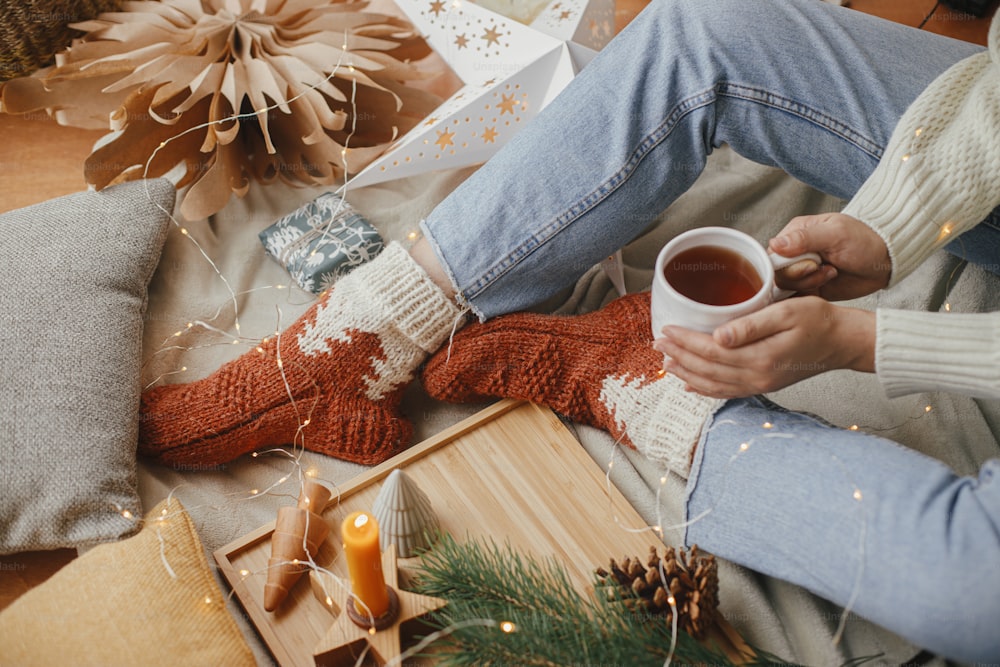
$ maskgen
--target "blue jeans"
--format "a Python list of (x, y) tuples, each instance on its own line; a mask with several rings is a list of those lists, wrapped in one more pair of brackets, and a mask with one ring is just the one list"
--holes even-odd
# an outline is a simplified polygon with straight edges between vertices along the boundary
[[(695, 181), (712, 149), (725, 143), (750, 160), (780, 168), (815, 188), (849, 199), (875, 167), (900, 115), (920, 92), (949, 65), (982, 49), (811, 0), (655, 0), (516, 138), (436, 208), (421, 226), (463, 299), (483, 318), (527, 308), (543, 300), (636, 236)], [(997, 460), (983, 465), (979, 479), (957, 478), (944, 466), (887, 440), (826, 427), (815, 420), (748, 400), (729, 402), (708, 427), (689, 484), (690, 517), (713, 510), (691, 526), (687, 538), (724, 557), (804, 586), (928, 648), (962, 659), (997, 662), (1000, 655), (1000, 493)], [(1000, 235), (995, 214), (950, 247), (996, 271)], [(730, 463), (749, 427), (768, 419), (798, 440), (760, 439)]]
[[(421, 226), (463, 297), (481, 318), (528, 308), (570, 284), (586, 270), (634, 238), (696, 180), (713, 148), (725, 143), (750, 160), (780, 168), (819, 190), (848, 200), (875, 167), (897, 121), (908, 105), (937, 75), (958, 60), (982, 50), (979, 46), (933, 35), (812, 0), (654, 0), (570, 85), (505, 147), (429, 215)], [(970, 255), (996, 268), (1000, 234), (995, 215), (992, 227), (973, 230), (983, 238), (963, 245), (977, 249), (992, 240), (991, 252)]]
[(761, 398), (728, 401), (704, 430), (688, 482), (686, 542), (766, 574), (795, 583), (932, 651), (966, 662), (995, 663), (1000, 655), (1000, 458), (983, 464), (977, 478), (958, 476), (943, 463), (884, 438), (831, 426), (812, 416), (789, 412)]

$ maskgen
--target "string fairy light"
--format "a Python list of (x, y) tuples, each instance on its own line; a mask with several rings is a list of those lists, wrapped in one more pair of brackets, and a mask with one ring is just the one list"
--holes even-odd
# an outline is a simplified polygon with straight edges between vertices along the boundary
[[(655, 523), (639, 528), (624, 526), (614, 512), (611, 473), (616, 453), (621, 444), (621, 436), (612, 443), (612, 455), (605, 472), (605, 477), (610, 507), (614, 523), (629, 533), (652, 531), (663, 539), (665, 531), (684, 529), (704, 519), (718, 507), (729, 491), (729, 470), (742, 457), (749, 455), (755, 448), (755, 444), (775, 440), (791, 441), (798, 440), (809, 441), (810, 437), (782, 431), (768, 420), (757, 425), (763, 432), (740, 442), (727, 462), (721, 475), (722, 486), (718, 497), (713, 498), (708, 507), (696, 516), (673, 525), (665, 526), (661, 494), (669, 479), (670, 470), (666, 469), (660, 477), (655, 496)], [(835, 455), (831, 455), (831, 460), (840, 470), (851, 490), (850, 498), (858, 509), (860, 520), (858, 550), (858, 563), (852, 588), (842, 609), (837, 627), (831, 638), (831, 644), (835, 646), (839, 644), (846, 629), (846, 623), (861, 591), (866, 555), (866, 540), (868, 528), (868, 514), (862, 489), (850, 479), (847, 468)], [(670, 595), (667, 600), (672, 612), (671, 645), (665, 666), (670, 665), (676, 646), (678, 613), (674, 596)], [(753, 430), (754, 424), (743, 424), (731, 419), (714, 420), (708, 428), (706, 434), (722, 426), (742, 426)], [(661, 583), (665, 588), (668, 584), (662, 560), (658, 566)], [(933, 410), (932, 405), (925, 405), (923, 409), (925, 415)], [(789, 413), (806, 421), (808, 416)], [(857, 426), (844, 430), (849, 432), (858, 431)]]
[[(263, 289), (284, 289), (285, 285), (270, 285), (237, 292), (219, 266), (190, 231), (168, 211), (156, 206), (168, 215), (180, 234), (194, 245), (199, 254), (203, 257), (227, 290), (233, 313), (233, 334), (201, 320), (189, 321), (184, 328), (171, 335), (168, 339), (178, 339), (192, 331), (209, 331), (222, 336), (226, 344), (248, 344), (261, 354), (268, 354), (262, 346), (269, 338), (254, 342), (241, 336), (239, 297)], [(253, 460), (267, 454), (278, 454), (288, 457), (298, 477), (316, 478), (319, 474), (316, 468), (302, 469), (301, 456), (305, 449), (306, 428), (311, 424), (311, 416), (319, 401), (319, 385), (313, 380), (316, 392), (309, 410), (301, 413), (288, 378), (286, 364), (281, 355), (281, 333), (278, 325), (275, 335), (277, 342), (274, 360), (299, 423), (290, 451), (285, 448), (275, 448), (252, 453)], [(346, 57), (348, 61), (347, 69), (352, 74), (350, 103), (353, 110), (351, 128), (340, 154), (345, 176), (344, 184), (337, 189), (338, 194), (345, 195), (350, 181), (347, 175), (349, 143), (357, 128), (357, 78), (348, 47), (348, 31), (345, 31), (343, 47), (340, 58), (326, 78), (289, 99), (285, 103), (291, 102), (329, 82), (339, 71)], [(503, 633), (509, 634), (518, 631), (513, 622), (491, 619), (475, 619), (454, 624), (425, 637), (421, 642), (389, 661), (388, 665), (399, 665), (431, 644), (466, 627), (496, 627)], [(651, 531), (662, 539), (666, 530), (683, 529), (703, 519), (712, 511), (711, 507), (697, 516), (678, 524), (667, 526), (663, 516), (662, 494), (669, 480), (669, 469), (660, 477), (656, 492), (656, 524), (636, 528), (622, 525), (619, 516), (613, 511), (614, 521), (621, 529), (631, 532)], [(145, 164), (144, 178), (158, 152), (174, 141), (189, 133), (216, 125), (251, 118), (279, 108), (279, 103), (268, 107), (197, 125), (160, 143)], [(859, 593), (864, 561), (864, 538), (867, 528), (866, 515), (862, 511), (860, 562), (851, 596), (844, 610), (834, 639), (838, 642), (845, 628), (847, 616)], [(752, 450), (755, 444), (765, 439), (794, 437), (780, 432), (770, 432), (739, 443), (738, 451), (730, 460), (727, 467)], [(291, 475), (286, 474), (262, 489), (255, 487), (235, 501), (257, 499), (269, 496), (273, 490), (288, 482)], [(671, 644), (665, 666), (670, 666), (676, 648), (678, 624), (678, 612), (674, 596), (670, 595), (667, 599), (672, 611)], [(306, 561), (291, 561), (320, 572), (334, 574), (316, 562), (313, 554), (306, 548)], [(612, 470), (615, 462), (615, 453), (622, 443), (620, 438), (614, 441), (611, 459), (607, 462), (606, 481), (610, 491)], [(164, 538), (158, 531), (163, 566), (174, 579), (176, 575), (166, 558)], [(169, 350), (192, 350), (210, 346), (202, 345), (187, 347), (174, 344), (167, 346), (165, 342), (153, 355)], [(183, 365), (179, 370), (165, 372), (148, 384), (147, 389), (167, 377), (188, 371)], [(951, 236), (954, 226), (949, 222), (940, 227), (939, 241)], [(854, 487), (851, 498), (861, 506), (865, 500), (861, 489)], [(244, 579), (262, 574), (243, 568), (238, 573)], [(121, 516), (130, 520), (134, 518), (129, 509), (120, 509)], [(759, 426), (768, 431), (774, 431), (773, 423), (765, 422)], [(216, 602), (207, 594), (202, 601), (206, 606)], [(417, 238), (418, 233), (412, 230), (406, 236), (411, 242)], [(366, 644), (365, 652), (358, 658), (358, 665), (363, 661), (370, 647)], [(324, 236), (330, 232), (332, 222), (327, 224), (323, 231)], [(221, 305), (210, 321), (221, 317)], [(157, 522), (167, 521), (165, 508)], [(326, 605), (333, 607), (333, 599), (327, 594)], [(332, 577), (340, 585), (346, 585), (341, 577)], [(933, 407), (926, 405), (922, 414), (930, 413)], [(859, 431), (859, 424), (849, 426), (850, 431)], [(660, 564), (660, 577), (665, 583), (665, 575)], [(906, 154), (902, 159), (906, 163), (912, 155)], [(277, 319), (280, 326), (281, 312), (279, 307)], [(915, 132), (918, 138), (922, 133), (922, 127)], [(460, 6), (459, 0), (454, 0), (453, 6)], [(613, 495), (609, 492), (609, 501), (613, 504)], [(657, 375), (662, 376), (666, 371), (660, 370)], [(342, 198), (337, 211), (344, 205)], [(147, 189), (147, 199), (153, 200)], [(945, 304), (945, 310), (950, 310), (950, 304)], [(723, 496), (727, 488), (724, 484)]]

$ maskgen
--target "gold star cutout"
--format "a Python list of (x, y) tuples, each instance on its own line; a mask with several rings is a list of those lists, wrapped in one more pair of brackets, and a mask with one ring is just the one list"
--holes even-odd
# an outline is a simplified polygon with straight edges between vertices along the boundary
[(482, 39), (486, 40), (488, 45), (498, 45), (501, 36), (499, 32), (494, 25), (492, 28), (486, 29), (481, 37)]
[(445, 149), (446, 147), (454, 145), (453, 139), (455, 134), (446, 129), (445, 130), (437, 132), (438, 138), (434, 143), (438, 145), (441, 149)]
[(457, 36), (455, 40), (455, 45), (456, 43), (457, 48), (462, 49), (467, 47), (469, 39), (464, 35), (466, 34), (462, 34)]
[(430, 5), (430, 11), (434, 13), (436, 17), (441, 15), (440, 14), (445, 8), (445, 3), (441, 0), (434, 0)]
[(427, 119), (424, 124), (426, 126), (430, 126), (435, 124), (438, 120), (437, 118), (432, 116)]
[(485, 129), (482, 136), (484, 143), (495, 143), (495, 140), (498, 134), (495, 127), (490, 127)]
[(572, 12), (569, 10), (565, 10), (560, 13), (559, 20), (567, 20), (572, 16)]
[(502, 94), (502, 101), (497, 105), (501, 110), (501, 115), (507, 113), (514, 114), (514, 109), (518, 104), (513, 94), (508, 97), (506, 94)]
[(315, 570), (309, 574), (314, 595), (331, 611), (338, 614), (337, 619), (314, 649), (313, 654), (317, 663), (326, 664), (345, 662), (334, 660), (338, 655), (353, 661), (359, 644), (368, 643), (377, 663), (383, 665), (401, 654), (400, 624), (431, 612), (447, 604), (444, 600), (401, 590), (398, 585), (397, 559), (395, 545), (382, 553), (383, 572), (388, 586), (394, 589), (399, 599), (399, 616), (391, 626), (373, 633), (355, 624), (343, 610), (348, 602), (349, 591), (346, 581), (333, 581), (334, 577), (328, 573)]

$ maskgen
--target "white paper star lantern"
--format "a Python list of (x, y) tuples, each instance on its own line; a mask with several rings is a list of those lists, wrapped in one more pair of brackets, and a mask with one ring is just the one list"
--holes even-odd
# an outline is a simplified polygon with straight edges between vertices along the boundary
[(434, 170), (484, 163), (542, 108), (551, 101), (596, 54), (593, 49), (571, 40), (582, 39), (599, 49), (613, 33), (613, 7), (610, 0), (554, 0), (539, 13), (530, 26), (465, 0), (397, 0), (398, 5), (465, 85), (439, 107), (426, 120), (401, 138), (390, 150), (348, 181), (348, 187), (360, 187)]

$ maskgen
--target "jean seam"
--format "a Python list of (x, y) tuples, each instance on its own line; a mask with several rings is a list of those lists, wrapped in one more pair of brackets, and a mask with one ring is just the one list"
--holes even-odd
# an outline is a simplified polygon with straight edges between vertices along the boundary
[(670, 113), (656, 129), (646, 135), (632, 151), (628, 160), (620, 168), (588, 194), (584, 196), (502, 259), (471, 285), (466, 292), (467, 298), (472, 299), (502, 277), (520, 262), (543, 246), (605, 199), (630, 177), (644, 158), (670, 135), (682, 119), (691, 112), (709, 105), (717, 99), (715, 86), (693, 95), (677, 103)]
[(726, 82), (718, 86), (718, 95), (754, 102), (780, 110), (822, 127), (829, 132), (851, 143), (877, 160), (881, 159), (884, 149), (880, 144), (824, 112), (792, 99), (758, 87)]

